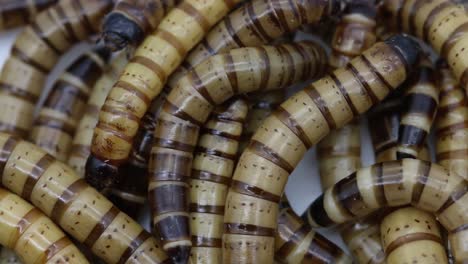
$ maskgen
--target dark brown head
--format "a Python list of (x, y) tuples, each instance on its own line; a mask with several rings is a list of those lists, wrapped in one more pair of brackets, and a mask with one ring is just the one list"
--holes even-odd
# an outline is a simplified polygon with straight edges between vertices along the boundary
[(106, 46), (113, 51), (117, 51), (123, 49), (129, 45), (136, 45), (142, 41), (144, 37), (144, 33), (140, 27), (133, 21), (125, 16), (119, 13), (110, 13), (105, 19), (103, 23), (102, 34), (102, 38)]
[(120, 180), (118, 167), (116, 166), (101, 160), (93, 155), (90, 155), (86, 163), (85, 170), (86, 170), (85, 177), (86, 181), (93, 187), (100, 191), (107, 190), (111, 188), (116, 186)]

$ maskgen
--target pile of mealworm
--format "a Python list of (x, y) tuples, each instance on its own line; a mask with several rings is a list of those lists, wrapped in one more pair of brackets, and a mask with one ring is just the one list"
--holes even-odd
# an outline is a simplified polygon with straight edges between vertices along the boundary
[[(0, 31), (23, 26), (0, 73), (0, 246), (0, 263), (86, 263), (207, 263), (358, 263), (419, 264), (468, 263), (468, 147), (468, 12), (468, 0), (37, 0), (0, 0)], [(292, 208), (283, 192), (289, 177), (307, 151), (316, 145), (322, 192), (300, 217)], [(91, 41), (93, 46), (73, 61), (56, 80), (46, 95), (46, 80), (61, 58), (76, 44)], [(364, 119), (368, 122), (376, 163), (361, 169), (361, 125)], [(333, 227), (348, 248), (340, 248), (318, 228)], [(135, 220), (144, 213), (148, 202), (151, 213), (151, 234)], [(305, 87), (287, 98), (288, 89), (301, 83)], [(303, 32), (314, 36), (312, 40), (296, 41)]]

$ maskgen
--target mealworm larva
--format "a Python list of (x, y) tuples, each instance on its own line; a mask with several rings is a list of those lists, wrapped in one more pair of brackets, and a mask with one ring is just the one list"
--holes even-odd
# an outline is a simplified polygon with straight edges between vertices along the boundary
[(79, 264), (88, 262), (78, 249), (52, 221), (37, 209), (18, 196), (4, 189), (0, 188), (0, 244), (14, 250), (25, 264), (44, 263), (52, 264), (55, 263), (74, 263)]
[[(189, 202), (191, 238), (193, 246), (191, 252), (191, 263), (222, 263), (222, 244), (223, 222), (225, 199), (237, 157), (239, 142), (248, 109), (246, 100), (238, 99), (226, 104), (227, 109), (218, 108), (201, 130), (201, 134), (194, 155), (192, 167), (192, 173), (189, 185)], [(157, 188), (153, 190), (157, 193)]]
[[(321, 47), (311, 42), (306, 41), (286, 45), (243, 48), (231, 50), (227, 53), (213, 56), (197, 66), (183, 77), (169, 95), (163, 106), (154, 134), (155, 138), (150, 158), (149, 201), (152, 205), (153, 219), (153, 227), (163, 240), (165, 250), (171, 251), (170, 255), (183, 258), (191, 246), (186, 199), (188, 186), (187, 182), (190, 178), (192, 165), (192, 155), (198, 139), (198, 131), (200, 126), (204, 124), (214, 107), (225, 101), (234, 95), (251, 92), (262, 89), (266, 91), (280, 88), (314, 77), (322, 72), (325, 59), (325, 52)], [(157, 197), (173, 197), (172, 204), (160, 206)]]
[(22, 264), (17, 254), (13, 251), (5, 247), (2, 247), (0, 251), (0, 264)]
[(382, 241), (387, 257), (387, 264), (423, 263), (428, 264), (438, 264), (449, 263), (446, 255), (440, 231), (434, 216), (424, 211), (410, 207), (406, 207), (395, 211), (384, 217), (380, 226)]
[(0, 104), (2, 108), (0, 115), (0, 131), (10, 133), (18, 136), (25, 137), (29, 134), (32, 124), (35, 105), (44, 87), (46, 77), (57, 62), (61, 55), (77, 42), (87, 39), (89, 35), (99, 30), (100, 20), (112, 4), (112, 0), (63, 0), (43, 11), (17, 36), (10, 55), (4, 65), (0, 77)]
[(90, 153), (90, 149), (94, 128), (96, 126), (101, 108), (109, 91), (128, 61), (125, 53), (120, 53), (114, 58), (100, 78), (96, 82), (92, 89), (88, 99), (86, 109), (83, 116), (79, 122), (72, 143), (71, 151), (68, 158), (67, 164), (71, 166), (80, 177), (84, 177), (86, 161)]
[(442, 62), (438, 64), (439, 73), (440, 101), (436, 123), (436, 154), (438, 163), (445, 167), (451, 171), (468, 180), (468, 101), (467, 97), (463, 91), (458, 85), (447, 65)]
[(462, 263), (468, 259), (468, 254), (463, 244), (468, 233), (468, 216), (466, 207), (468, 198), (468, 186), (462, 177), (448, 171), (439, 165), (413, 159), (403, 159), (403, 160), (380, 163), (370, 167), (359, 170), (345, 178), (330, 188), (313, 202), (304, 215), (311, 225), (328, 226), (335, 223), (341, 223), (366, 214), (385, 206), (396, 207), (410, 204), (419, 209), (434, 213), (442, 225), (449, 233), (452, 249), (456, 263)]
[(305, 89), (295, 94), (282, 104), (275, 113), (268, 118), (254, 135), (249, 146), (242, 155), (232, 179), (242, 184), (232, 185), (228, 194), (226, 205), (223, 253), (224, 263), (237, 263), (237, 256), (249, 256), (249, 260), (256, 263), (272, 263), (272, 257), (279, 198), (283, 192), (288, 176), (308, 149), (322, 138), (331, 130), (342, 126), (381, 100), (392, 90), (401, 84), (407, 77), (411, 68), (417, 63), (420, 52), (418, 43), (408, 37), (397, 35), (384, 42), (378, 43), (350, 62), (346, 68), (338, 69), (330, 75), (315, 82)]
[(397, 159), (406, 158), (416, 158), (424, 144), (429, 133), (435, 116), (439, 99), (439, 89), (436, 84), (435, 73), (431, 62), (425, 60), (418, 68), (415, 74), (407, 81), (408, 89), (403, 99), (403, 110), (401, 114), (401, 119), (399, 129), (397, 153)]
[(105, 43), (110, 49), (114, 51), (122, 49), (129, 45), (138, 45), (148, 33), (154, 30), (159, 24), (165, 15), (177, 4), (182, 0), (118, 0), (115, 5), (112, 11), (108, 14), (103, 22), (102, 29), (102, 37)]
[(32, 144), (4, 133), (0, 133), (0, 172), (2, 185), (29, 201), (48, 216), (71, 236), (91, 250), (97, 256), (107, 263), (161, 263), (168, 260), (155, 239), (133, 220), (119, 210), (101, 194), (87, 184), (82, 178), (78, 177), (70, 167), (56, 160), (36, 146)]
[(39, 12), (56, 3), (58, 0), (35, 0), (29, 1), (7, 0), (3, 0), (0, 4), (0, 31), (11, 29), (16, 27), (25, 25), (32, 21), (36, 16)]
[(63, 74), (59, 77), (48, 96), (34, 123), (30, 137), (31, 141), (57, 159), (61, 161), (66, 161), (70, 152), (72, 142), (78, 123), (83, 115), (88, 97), (94, 84), (102, 73), (110, 55), (110, 51), (106, 48), (98, 48), (93, 51), (88, 52), (78, 58), (74, 63), (69, 66)]

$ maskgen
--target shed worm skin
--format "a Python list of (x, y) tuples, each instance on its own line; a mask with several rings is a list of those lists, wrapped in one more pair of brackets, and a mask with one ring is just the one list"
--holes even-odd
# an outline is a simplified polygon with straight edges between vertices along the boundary
[(56, 3), (58, 0), (35, 0), (29, 1), (7, 0), (3, 0), (0, 4), (0, 31), (6, 30), (25, 25), (35, 18), (39, 12)]
[(1, 182), (6, 188), (32, 203), (71, 236), (91, 249), (93, 253), (107, 263), (167, 263), (167, 258), (156, 240), (132, 219), (117, 209), (113, 204), (74, 173), (73, 169), (51, 157), (37, 146), (4, 133), (0, 133), (0, 164)]
[(328, 189), (325, 193), (318, 197), (307, 210), (304, 216), (308, 219), (310, 224), (315, 225), (328, 226), (332, 224), (346, 222), (356, 217), (365, 215), (377, 209), (387, 206), (396, 207), (410, 204), (419, 209), (435, 214), (442, 226), (448, 231), (453, 253), (456, 263), (462, 263), (467, 260), (467, 251), (463, 243), (466, 242), (468, 217), (466, 210), (468, 195), (468, 188), (464, 179), (456, 174), (448, 171), (440, 165), (414, 159), (403, 159), (403, 160), (380, 163), (357, 171)]
[(224, 263), (272, 263), (272, 257), (279, 198), (283, 192), (288, 176), (308, 149), (322, 138), (331, 130), (342, 126), (381, 100), (392, 90), (402, 83), (407, 77), (411, 68), (416, 64), (419, 56), (419, 45), (407, 37), (399, 35), (378, 43), (350, 62), (346, 68), (338, 69), (331, 74), (315, 82), (283, 103), (275, 114), (271, 115), (256, 132), (249, 146), (242, 155), (232, 179), (242, 184), (231, 185), (226, 204), (224, 244), (223, 249)]
[(0, 244), (14, 250), (25, 264), (42, 263), (46, 263), (50, 264), (57, 263), (71, 263), (82, 264), (89, 263), (79, 250), (53, 222), (36, 208), (18, 196), (0, 187)]
[[(138, 130), (141, 119), (147, 110), (151, 102), (161, 91), (168, 77), (179, 65), (191, 49), (209, 32), (210, 28), (226, 15), (240, 0), (187, 0), (170, 11), (164, 18), (155, 31), (146, 37), (142, 44), (136, 49), (135, 54), (119, 79), (114, 85), (105, 101), (104, 106), (105, 111), (101, 111), (99, 121), (94, 132), (92, 148), (92, 154), (88, 160), (86, 172), (91, 179), (100, 177), (108, 179), (108, 185), (115, 183), (118, 177), (118, 166), (126, 162), (130, 154), (134, 138)], [(99, 189), (110, 186), (94, 185)]]
[(410, 207), (406, 207), (395, 211), (384, 217), (380, 226), (383, 246), (384, 246), (388, 264), (420, 263), (431, 264), (429, 263), (438, 264), (449, 263), (446, 255), (440, 231), (437, 223), (433, 215), (418, 209)]
[(462, 177), (468, 181), (468, 100), (463, 90), (459, 87), (450, 70), (445, 63), (438, 63), (439, 72), (440, 102), (438, 110), (438, 115), (436, 121), (436, 154), (438, 163)]
[(0, 264), (22, 264), (22, 263), (17, 254), (13, 251), (7, 248), (3, 247), (0, 251)]
[(72, 146), (72, 141), (79, 122), (83, 115), (88, 97), (92, 90), (94, 84), (103, 72), (111, 52), (106, 48), (98, 48), (81, 56), (72, 64), (67, 69), (58, 79), (49, 94), (37, 118), (34, 123), (30, 136), (31, 141), (57, 159), (61, 161), (66, 161)]
[(192, 238), (191, 263), (222, 263), (222, 242), (224, 207), (227, 192), (237, 158), (239, 142), (248, 109), (247, 101), (241, 99), (236, 99), (232, 102), (228, 102), (215, 111), (208, 121), (201, 129), (201, 133), (193, 159), (189, 195), (190, 226)]
[(55, 65), (60, 57), (74, 44), (89, 37), (99, 29), (101, 19), (111, 6), (112, 0), (63, 0), (43, 11), (17, 36), (10, 55), (6, 61), (0, 74), (0, 103), (3, 107), (0, 113), (0, 131), (23, 137), (27, 136), (32, 126), (35, 105), (43, 89), (47, 75)]
[(182, 0), (118, 0), (113, 9), (106, 17), (103, 22), (102, 29), (102, 37), (106, 46), (115, 51), (125, 48), (129, 44), (134, 46), (140, 44), (141, 42), (147, 34), (156, 29), (163, 18), (172, 8), (178, 4)]
[(74, 169), (78, 176), (84, 177), (86, 160), (90, 154), (90, 149), (94, 128), (97, 123), (100, 109), (104, 103), (105, 99), (113, 84), (117, 79), (128, 61), (125, 53), (119, 53), (106, 68), (104, 72), (94, 85), (89, 96), (84, 114), (80, 120), (73, 138), (71, 150), (66, 163)]
[[(176, 255), (185, 255), (191, 246), (188, 222), (188, 211), (186, 199), (188, 187), (187, 181), (190, 179), (194, 149), (197, 143), (199, 128), (206, 121), (214, 107), (222, 103), (234, 95), (256, 91), (261, 89), (265, 91), (285, 87), (302, 80), (312, 78), (322, 72), (325, 59), (325, 53), (321, 47), (311, 42), (306, 41), (285, 45), (256, 47), (234, 49), (227, 53), (213, 56), (197, 66), (180, 80), (177, 86), (172, 90), (163, 106), (154, 135), (154, 141), (150, 161), (149, 198), (153, 214), (153, 227), (163, 240), (165, 250), (174, 250), (178, 247)], [(173, 197), (172, 204), (160, 203), (161, 197)]]

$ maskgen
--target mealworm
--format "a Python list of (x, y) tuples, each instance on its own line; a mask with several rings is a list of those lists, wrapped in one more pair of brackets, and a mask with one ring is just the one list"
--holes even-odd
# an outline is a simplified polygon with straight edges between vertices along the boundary
[(90, 149), (94, 128), (97, 123), (100, 109), (104, 103), (105, 99), (113, 84), (117, 79), (119, 75), (123, 70), (128, 61), (125, 53), (120, 53), (115, 57), (95, 84), (88, 99), (86, 109), (83, 116), (79, 122), (72, 143), (71, 151), (68, 158), (67, 164), (71, 166), (79, 177), (84, 177), (86, 160), (90, 154)]
[[(153, 210), (153, 229), (162, 237), (165, 250), (174, 252), (169, 255), (184, 257), (189, 251), (191, 244), (186, 201), (187, 183), (191, 173), (192, 155), (198, 139), (198, 131), (200, 126), (204, 124), (215, 105), (219, 105), (234, 95), (251, 92), (262, 89), (266, 91), (287, 86), (302, 80), (313, 78), (322, 72), (325, 59), (325, 53), (321, 47), (311, 42), (299, 42), (288, 45), (269, 46), (234, 49), (227, 53), (213, 56), (197, 66), (180, 80), (177, 86), (172, 90), (163, 106), (154, 134), (154, 141), (150, 159), (149, 200)], [(159, 205), (158, 197), (173, 197), (172, 204)]]
[(318, 197), (306, 211), (305, 216), (311, 225), (328, 226), (335, 223), (341, 223), (366, 214), (385, 206), (396, 207), (410, 204), (419, 209), (433, 213), (448, 232), (452, 247), (452, 252), (457, 263), (462, 263), (468, 259), (468, 255), (462, 244), (466, 241), (468, 221), (466, 211), (466, 201), (468, 197), (468, 187), (465, 181), (455, 173), (451, 173), (439, 165), (413, 159), (403, 159), (403, 160), (380, 163), (357, 171), (328, 189), (325, 193)]
[(254, 135), (249, 146), (242, 155), (234, 173), (233, 180), (240, 183), (231, 185), (226, 204), (223, 255), (224, 263), (237, 263), (237, 256), (247, 255), (259, 263), (272, 263), (274, 233), (278, 210), (278, 202), (289, 175), (308, 149), (322, 138), (332, 129), (340, 127), (381, 100), (392, 90), (401, 84), (407, 77), (411, 68), (417, 63), (420, 52), (419, 45), (408, 37), (397, 35), (384, 42), (378, 43), (350, 62), (346, 68), (337, 70), (330, 75), (315, 82), (308, 87), (292, 96), (279, 107), (277, 111), (267, 119)]
[(3, 107), (0, 113), (0, 131), (23, 137), (27, 136), (32, 126), (32, 119), (36, 103), (43, 89), (47, 75), (55, 65), (62, 54), (68, 50), (75, 43), (87, 39), (89, 35), (99, 30), (100, 21), (104, 14), (111, 6), (112, 0), (63, 0), (43, 11), (17, 36), (10, 55), (4, 65), (0, 77), (0, 103)]
[(57, 159), (61, 161), (66, 161), (72, 146), (72, 142), (75, 131), (86, 106), (86, 102), (94, 84), (102, 73), (110, 55), (110, 51), (106, 48), (98, 48), (81, 56), (67, 68), (65, 72), (59, 77), (48, 96), (34, 123), (30, 137), (31, 141)]
[(3, 247), (0, 252), (0, 264), (22, 264), (17, 254), (13, 251), (7, 248)]
[(468, 180), (468, 101), (467, 97), (463, 91), (458, 85), (446, 63), (439, 63), (437, 68), (439, 69), (439, 75), (440, 100), (436, 122), (436, 154), (438, 163), (460, 176)]
[(0, 133), (0, 172), (2, 185), (29, 201), (48, 216), (71, 236), (91, 250), (97, 256), (107, 263), (161, 263), (168, 260), (155, 239), (133, 220), (119, 210), (101, 194), (87, 184), (82, 178), (78, 177), (70, 167), (56, 160), (37, 146), (4, 133)]
[[(201, 129), (202, 132), (195, 151), (192, 167), (192, 174), (189, 183), (189, 202), (191, 238), (193, 246), (191, 252), (191, 263), (222, 263), (222, 242), (224, 207), (226, 195), (237, 157), (239, 142), (242, 131), (242, 126), (247, 114), (248, 108), (245, 100), (238, 99), (226, 104), (227, 109), (218, 109)], [(157, 193), (157, 187), (154, 192)]]
[(406, 207), (395, 211), (384, 217), (380, 226), (382, 241), (387, 257), (386, 264), (422, 263), (431, 263), (438, 264), (449, 263), (446, 255), (441, 234), (439, 230), (438, 225), (433, 215), (418, 209), (410, 207)]
[(32, 21), (39, 12), (56, 3), (58, 0), (37, 0), (29, 1), (7, 0), (3, 0), (0, 5), (0, 31), (6, 30), (25, 25)]
[(114, 51), (122, 49), (129, 45), (138, 45), (149, 32), (154, 31), (165, 15), (177, 4), (182, 0), (118, 0), (113, 9), (106, 17), (102, 26), (102, 37), (107, 47)]
[(0, 188), (0, 244), (14, 250), (25, 264), (42, 263), (88, 263), (87, 259), (84, 257), (78, 249), (54, 223), (37, 209), (18, 196), (4, 189)]

